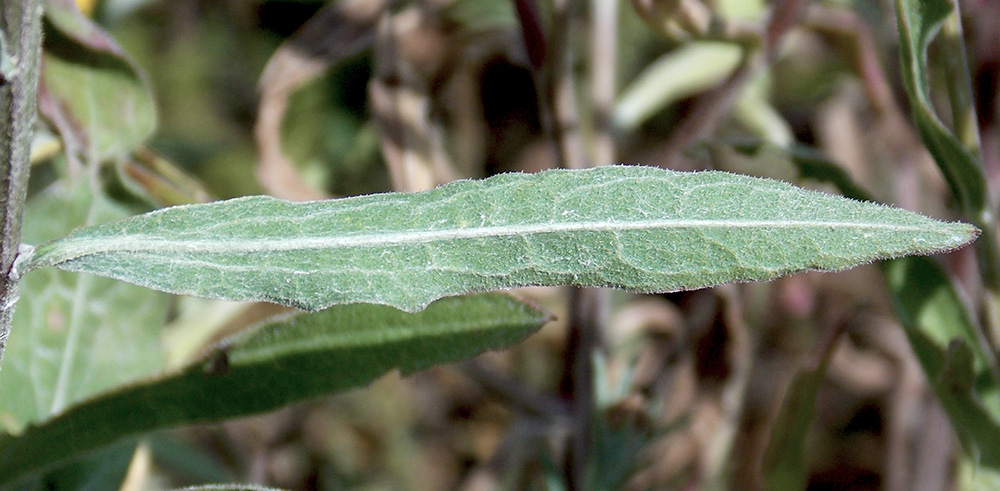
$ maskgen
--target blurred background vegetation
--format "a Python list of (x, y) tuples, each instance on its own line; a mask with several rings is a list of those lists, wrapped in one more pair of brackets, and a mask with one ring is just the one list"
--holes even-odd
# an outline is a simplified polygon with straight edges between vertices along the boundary
[[(261, 193), (297, 200), (425, 188), (453, 179), (557, 167), (630, 163), (685, 170), (720, 169), (793, 181), (798, 185), (837, 192), (829, 183), (803, 178), (793, 156), (808, 151), (841, 169), (877, 200), (947, 219), (957, 218), (945, 185), (913, 127), (899, 73), (898, 36), (892, 2), (881, 0), (774, 1), (752, 0), (668, 1), (344, 0), (76, 0), (79, 7), (118, 42), (149, 83), (158, 114), (156, 131), (141, 150), (127, 153), (102, 174), (113, 197), (137, 209)], [(766, 449), (792, 377), (801, 367), (822, 366), (816, 389), (816, 411), (800, 454), (810, 489), (950, 489), (958, 471), (959, 447), (893, 312), (877, 267), (864, 267), (837, 274), (805, 273), (770, 282), (662, 295), (610, 294), (607, 322), (594, 350), (594, 417), (590, 424), (589, 480), (595, 489), (743, 489), (760, 487)], [(571, 437), (572, 363), (581, 346), (568, 327), (568, 289), (532, 289), (516, 292), (555, 313), (558, 319), (512, 350), (406, 377), (386, 376), (365, 389), (289, 407), (275, 414), (149, 435), (134, 456), (127, 447), (128, 489), (153, 489), (222, 481), (252, 482), (291, 489), (432, 489), (559, 488)], [(983, 141), (982, 156), (991, 189), (996, 190), (1000, 161), (997, 91), (1000, 68), (1000, 4), (987, 0), (962, 0), (961, 11)], [(267, 314), (270, 307), (179, 299), (170, 307), (162, 337), (168, 359), (179, 359)], [(942, 258), (964, 289), (976, 291), (975, 257), (969, 249)], [(32, 171), (35, 193), (72, 166), (59, 157), (38, 158)], [(930, 80), (934, 96), (945, 98), (938, 79)], [(948, 58), (947, 49), (931, 50), (931, 57)]]

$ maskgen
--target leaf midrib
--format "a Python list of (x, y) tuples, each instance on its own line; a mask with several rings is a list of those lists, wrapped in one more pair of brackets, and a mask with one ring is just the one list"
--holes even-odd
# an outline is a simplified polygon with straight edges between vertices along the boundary
[[(665, 219), (634, 221), (591, 221), (492, 226), (387, 232), (375, 231), (370, 233), (358, 232), (336, 236), (322, 236), (283, 238), (173, 239), (133, 235), (125, 237), (81, 237), (64, 239), (57, 250), (41, 254), (30, 262), (28, 269), (57, 264), (96, 254), (131, 252), (176, 252), (217, 254), (240, 253), (275, 252), (416, 244), (429, 242), (553, 233), (596, 232), (609, 232), (639, 230), (731, 228), (738, 229), (848, 229), (893, 232), (933, 232), (931, 227), (867, 222), (788, 220)], [(962, 237), (955, 233), (955, 241), (963, 241)]]

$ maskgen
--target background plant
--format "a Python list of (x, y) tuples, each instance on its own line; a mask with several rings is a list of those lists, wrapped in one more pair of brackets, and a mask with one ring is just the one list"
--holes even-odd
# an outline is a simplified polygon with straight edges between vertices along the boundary
[[(260, 192), (298, 199), (396, 189), (418, 190), (459, 177), (488, 175), (500, 170), (578, 167), (620, 159), (685, 169), (712, 167), (835, 187), (848, 196), (867, 196), (946, 218), (947, 188), (962, 215), (985, 230), (977, 248), (981, 289), (969, 256), (957, 253), (947, 269), (927, 258), (894, 261), (882, 267), (900, 330), (869, 269), (845, 276), (805, 275), (774, 282), (655, 297), (574, 289), (565, 308), (558, 293), (538, 293), (538, 300), (571, 326), (551, 325), (512, 352), (406, 379), (384, 378), (366, 391), (290, 409), (264, 420), (175, 434), (159, 433), (111, 446), (31, 479), (47, 486), (118, 485), (130, 460), (132, 480), (164, 479), (165, 485), (224, 480), (254, 480), (283, 486), (416, 483), (436, 488), (507, 478), (506, 485), (548, 482), (600, 486), (727, 485), (761, 480), (772, 488), (837, 481), (902, 488), (910, 483), (957, 482), (972, 486), (993, 478), (995, 434), (995, 247), (987, 173), (995, 147), (980, 147), (977, 126), (993, 132), (995, 84), (984, 83), (976, 119), (958, 19), (949, 1), (897, 2), (896, 6), (781, 2), (772, 12), (753, 2), (634, 2), (619, 11), (615, 3), (464, 2), (434, 8), (414, 3), (350, 2), (322, 9), (315, 3), (286, 27), (290, 3), (150, 3), (136, 10), (108, 0), (90, 12), (126, 46), (126, 51), (62, 2), (48, 2), (40, 108), (50, 132), (36, 136), (33, 175), (23, 241), (33, 244), (148, 208)], [(246, 394), (221, 398), (233, 407), (206, 417), (214, 420), (293, 400), (365, 383), (395, 366), (408, 371), (513, 342), (547, 317), (498, 295), (436, 305), (415, 319), (389, 309), (355, 305), (296, 320), (294, 329), (278, 321), (196, 356), (213, 342), (274, 314), (274, 307), (180, 299), (98, 278), (42, 269), (25, 276), (14, 336), (30, 339), (21, 355), (12, 347), (0, 376), (5, 430), (19, 435), (29, 421), (47, 421), (36, 430), (0, 442), (6, 466), (43, 462), (30, 452), (77, 454), (102, 438), (85, 432), (106, 417), (107, 404), (145, 403), (211, 376), (246, 374)], [(916, 124), (903, 117), (878, 60), (897, 35), (882, 28), (898, 15), (901, 68)], [(385, 358), (362, 357), (369, 374), (355, 379), (316, 376), (347, 365), (372, 338)], [(258, 356), (277, 333), (310, 335), (308, 349)], [(181, 371), (74, 406), (83, 398), (169, 367)], [(989, 55), (972, 50), (976, 80), (990, 80)], [(453, 350), (424, 352), (420, 339), (443, 335)], [(971, 46), (988, 46), (990, 31), (972, 22)], [(384, 331), (323, 331), (330, 324), (382, 326)], [(470, 315), (460, 331), (440, 330), (458, 311)], [(165, 425), (200, 419), (177, 412), (157, 415)], [(301, 366), (309, 377), (284, 378), (275, 366)], [(22, 49), (5, 23), (6, 55)], [(274, 52), (277, 41), (312, 15), (312, 20)], [(944, 25), (926, 65), (924, 54), (941, 21)], [(236, 427), (265, 432), (251, 443)], [(806, 366), (781, 396), (782, 388), (800, 363)], [(917, 135), (944, 172), (934, 171)], [(154, 81), (155, 99), (136, 64)], [(952, 427), (964, 451), (948, 444)], [(246, 179), (255, 160), (258, 184)], [(972, 292), (969, 308), (958, 291)], [(253, 89), (261, 70), (259, 102)]]

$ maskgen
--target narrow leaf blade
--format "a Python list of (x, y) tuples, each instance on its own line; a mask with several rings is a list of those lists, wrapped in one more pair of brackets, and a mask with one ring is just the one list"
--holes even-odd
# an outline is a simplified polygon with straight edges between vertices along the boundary
[(340, 306), (317, 313), (299, 313), (278, 318), (222, 343), (217, 351), (175, 373), (121, 388), (76, 405), (38, 426), (29, 427), (19, 438), (0, 434), (0, 485), (67, 459), (131, 435), (184, 424), (215, 421), (274, 409), (293, 402), (364, 385), (396, 368), (406, 374), (438, 364), (457, 361), (491, 349), (499, 349), (514, 344), (549, 320), (548, 315), (501, 293), (444, 299), (413, 315), (389, 307), (364, 304)]
[[(984, 355), (976, 338), (973, 323), (950, 279), (939, 265), (926, 258), (908, 258), (904, 261), (893, 261), (884, 265), (883, 269), (897, 311), (912, 349), (922, 367), (930, 385), (947, 413), (957, 436), (969, 456), (992, 472), (1000, 468), (1000, 427), (997, 408), (997, 387), (991, 383), (973, 385), (970, 380), (977, 378), (973, 373), (986, 371)], [(993, 381), (988, 373), (981, 379)]]
[(766, 490), (797, 490), (806, 489), (808, 480), (807, 443), (809, 432), (816, 414), (817, 397), (835, 348), (830, 347), (818, 361), (800, 369), (792, 379), (786, 391), (783, 403), (772, 427), (770, 440), (765, 452), (763, 462), (763, 474)]
[(45, 472), (34, 475), (0, 486), (0, 491), (36, 491), (62, 489), (83, 490), (104, 490), (120, 488), (126, 476), (137, 447), (137, 441), (124, 440), (118, 443), (69, 461), (49, 469)]
[(697, 41), (688, 43), (664, 55), (649, 66), (622, 93), (612, 115), (615, 126), (624, 131), (631, 131), (643, 124), (660, 111), (679, 100), (709, 89), (719, 84), (737, 68), (743, 55), (741, 46), (732, 43), (708, 41)]
[(735, 281), (765, 280), (804, 269), (838, 270), (879, 259), (952, 250), (974, 240), (979, 230), (967, 224), (939, 222), (907, 211), (796, 188), (783, 182), (717, 172), (683, 173), (645, 167), (612, 166), (579, 171), (555, 170), (532, 175), (506, 174), (479, 181), (459, 181), (427, 192), (407, 194), (391, 193), (320, 202), (294, 203), (266, 197), (250, 197), (208, 204), (170, 208), (111, 224), (76, 231), (68, 237), (40, 246), (26, 263), (25, 270), (47, 266), (102, 275), (169, 292), (224, 299), (270, 301), (308, 309), (321, 309), (333, 304), (359, 302), (389, 305), (414, 312), (437, 298), (464, 293), (534, 285), (614, 286), (647, 293), (693, 289)]
[(942, 24), (952, 12), (954, 7), (950, 0), (895, 0), (900, 38), (901, 73), (911, 104), (914, 118), (922, 139), (933, 156), (955, 196), (974, 220), (981, 213), (990, 211), (986, 178), (977, 156), (964, 146), (938, 116), (932, 102), (929, 83), (930, 70), (927, 60), (927, 49)]

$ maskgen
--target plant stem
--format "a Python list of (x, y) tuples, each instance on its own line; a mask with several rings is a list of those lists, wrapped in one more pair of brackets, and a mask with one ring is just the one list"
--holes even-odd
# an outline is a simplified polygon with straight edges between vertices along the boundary
[(601, 338), (607, 321), (609, 298), (607, 290), (595, 288), (573, 288), (570, 295), (569, 320), (570, 333), (567, 343), (568, 386), (563, 389), (572, 396), (570, 429), (571, 433), (568, 466), (566, 474), (568, 490), (587, 489), (587, 478), (591, 449), (591, 429), (596, 405), (594, 385), (594, 354), (601, 344)]
[[(960, 3), (953, 0), (953, 12), (943, 25), (940, 39), (945, 55), (938, 60), (944, 72), (952, 117), (953, 132), (958, 140), (975, 158), (982, 167), (982, 148), (961, 22)], [(1000, 336), (1000, 252), (997, 242), (995, 209), (987, 193), (982, 209), (968, 209), (964, 210), (971, 221), (982, 230), (982, 237), (975, 243), (980, 272), (984, 287), (982, 312), (984, 333), (989, 343), (990, 354), (995, 352)], [(1000, 375), (994, 359), (993, 367), (996, 377)]]
[(618, 27), (618, 0), (591, 0), (591, 26), (590, 77), (591, 100), (593, 105), (594, 137), (592, 148), (592, 161), (599, 165), (615, 164), (616, 156), (612, 120), (616, 94)]
[(462, 373), (480, 385), (485, 391), (494, 394), (519, 411), (535, 417), (551, 420), (562, 417), (569, 413), (569, 408), (563, 400), (544, 394), (536, 392), (523, 384), (506, 376), (494, 367), (489, 366), (480, 359), (472, 359), (458, 365)]
[(0, 5), (0, 34), (8, 51), (0, 54), (11, 61), (11, 69), (0, 79), (0, 191), (2, 203), (0, 221), (0, 361), (2, 359), (7, 337), (9, 333), (17, 294), (18, 276), (11, 271), (20, 248), (22, 218), (26, 196), (31, 142), (36, 113), (39, 62), (41, 47), (41, 21), (42, 7), (39, 0), (4, 0)]
[[(565, 472), (566, 488), (570, 490), (585, 489), (591, 442), (591, 424), (595, 406), (593, 354), (599, 348), (607, 311), (608, 293), (602, 289), (573, 288), (569, 300), (569, 329), (566, 351), (566, 365), (562, 385), (562, 393), (571, 399), (571, 417), (569, 446)], [(550, 0), (551, 23), (548, 38), (545, 43), (544, 61), (538, 81), (541, 88), (542, 118), (555, 145), (559, 167), (567, 168), (586, 168), (592, 165), (585, 150), (580, 131), (580, 121), (572, 70), (573, 62), (572, 40), (574, 8), (578, 5), (572, 0)], [(522, 14), (522, 29), (528, 42), (532, 31), (531, 16)], [(534, 2), (526, 1), (519, 3), (529, 8), (523, 9), (526, 14), (534, 11)]]
[(545, 106), (550, 113), (552, 139), (556, 144), (560, 166), (567, 168), (583, 168), (592, 167), (585, 152), (580, 130), (580, 121), (572, 70), (573, 62), (572, 42), (575, 4), (573, 0), (551, 0), (552, 26), (547, 44), (545, 79), (543, 88), (547, 104)]
[(964, 42), (959, 2), (954, 2), (954, 10), (952, 14), (942, 27), (941, 38), (946, 55), (940, 58), (946, 75), (946, 80), (952, 81), (947, 86), (952, 115), (952, 122), (956, 136), (963, 145), (978, 158), (981, 154), (981, 144), (974, 99), (972, 92), (972, 83), (968, 66), (968, 60)]

